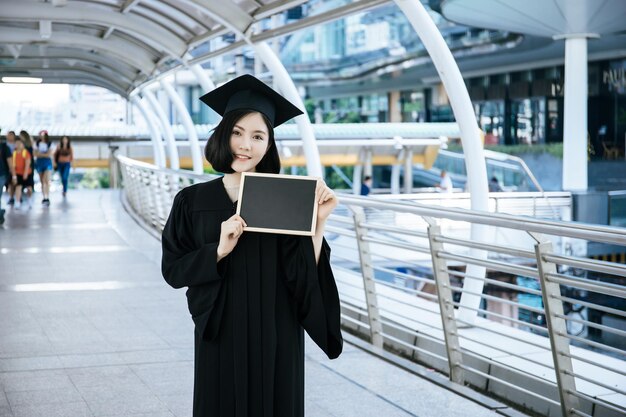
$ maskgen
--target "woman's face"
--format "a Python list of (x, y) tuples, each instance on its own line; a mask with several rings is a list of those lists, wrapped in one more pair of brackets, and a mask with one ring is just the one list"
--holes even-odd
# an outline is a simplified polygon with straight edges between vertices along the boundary
[(260, 113), (256, 112), (247, 115), (238, 120), (233, 129), (230, 139), (230, 147), (233, 154), (233, 161), (231, 167), (235, 172), (254, 172), (257, 165), (262, 159), (267, 151), (269, 144), (269, 130), (263, 118)]
[(65, 136), (62, 139), (62, 144), (65, 146), (67, 146), (68, 142), (69, 139)]

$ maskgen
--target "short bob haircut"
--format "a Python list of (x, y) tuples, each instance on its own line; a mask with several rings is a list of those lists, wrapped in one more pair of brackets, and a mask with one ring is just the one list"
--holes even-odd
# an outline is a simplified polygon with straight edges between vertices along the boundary
[[(231, 167), (234, 157), (230, 145), (230, 140), (235, 124), (242, 118), (256, 111), (246, 110), (248, 109), (238, 109), (227, 113), (213, 131), (205, 147), (204, 153), (207, 160), (216, 171), (226, 174), (235, 173)], [(269, 137), (268, 148), (265, 155), (256, 166), (256, 172), (278, 174), (281, 168), (279, 156), (275, 142), (273, 126), (264, 114), (260, 113), (268, 129)]]

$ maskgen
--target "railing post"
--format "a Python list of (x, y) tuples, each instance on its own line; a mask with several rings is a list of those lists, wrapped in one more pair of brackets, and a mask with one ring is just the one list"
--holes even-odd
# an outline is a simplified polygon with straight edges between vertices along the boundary
[(445, 342), (445, 346), (448, 359), (450, 381), (463, 385), (465, 381), (463, 369), (461, 368), (462, 360), (454, 307), (452, 303), (452, 294), (446, 260), (439, 257), (438, 252), (443, 250), (443, 243), (436, 240), (435, 238), (441, 235), (441, 228), (431, 219), (425, 219), (429, 223), (428, 232), (433, 268), (433, 273), (435, 281)]
[(372, 267), (372, 260), (369, 243), (363, 239), (367, 234), (367, 230), (360, 225), (366, 220), (364, 211), (359, 207), (354, 207), (353, 213), (357, 245), (358, 248), (366, 302), (370, 329), (371, 342), (375, 347), (383, 348), (382, 325), (378, 305), (374, 277), (374, 271)]
[(112, 189), (120, 188), (121, 185), (119, 180), (120, 174), (120, 170), (119, 163), (116, 156), (116, 152), (120, 149), (118, 148), (120, 147), (111, 145), (109, 147), (110, 154), (109, 155), (109, 187)]
[[(554, 366), (559, 393), (562, 413), (563, 417), (574, 415), (572, 411), (579, 408), (579, 399), (573, 394), (576, 390), (575, 379), (573, 375), (573, 368), (567, 335), (566, 320), (560, 317), (564, 315), (563, 304), (557, 297), (561, 296), (559, 284), (549, 280), (546, 274), (553, 274), (557, 272), (555, 264), (544, 259), (544, 255), (553, 253), (553, 249), (550, 240), (535, 244), (535, 250), (545, 312)], [(532, 235), (539, 241), (537, 234)]]

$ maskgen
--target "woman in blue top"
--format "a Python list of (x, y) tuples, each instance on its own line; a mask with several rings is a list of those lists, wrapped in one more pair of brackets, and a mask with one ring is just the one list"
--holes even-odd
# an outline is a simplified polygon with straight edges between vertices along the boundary
[(42, 204), (48, 207), (50, 203), (49, 196), (51, 175), (53, 166), (52, 161), (53, 150), (51, 141), (50, 141), (48, 133), (45, 129), (40, 132), (39, 139), (36, 144), (34, 152), (36, 158), (36, 169), (39, 175), (42, 186), (42, 191), (43, 197)]

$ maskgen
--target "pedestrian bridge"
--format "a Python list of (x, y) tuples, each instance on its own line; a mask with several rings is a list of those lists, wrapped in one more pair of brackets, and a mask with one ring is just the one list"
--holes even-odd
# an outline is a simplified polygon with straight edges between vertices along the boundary
[[(413, 201), (340, 195), (340, 205), (326, 230), (341, 298), (346, 350), (338, 360), (329, 362), (311, 342), (306, 349), (306, 416), (473, 416), (538, 414), (542, 415), (623, 416), (626, 400), (624, 317), (624, 264), (580, 257), (581, 248), (603, 244), (624, 251), (626, 230), (495, 213), (478, 213), (459, 207), (448, 198), (432, 199), (426, 204)], [(171, 290), (161, 278), (159, 232), (165, 222), (173, 196), (181, 187), (209, 178), (162, 169), (119, 156), (122, 190), (74, 191), (62, 202), (54, 201), (50, 208), (35, 207), (30, 211), (9, 211), (0, 236), (0, 313), (0, 416), (190, 416), (192, 395), (193, 329), (182, 291)], [(484, 227), (481, 241), (468, 240), (471, 223)], [(498, 199), (501, 211), (520, 210)], [(561, 211), (555, 199), (543, 213)]]

